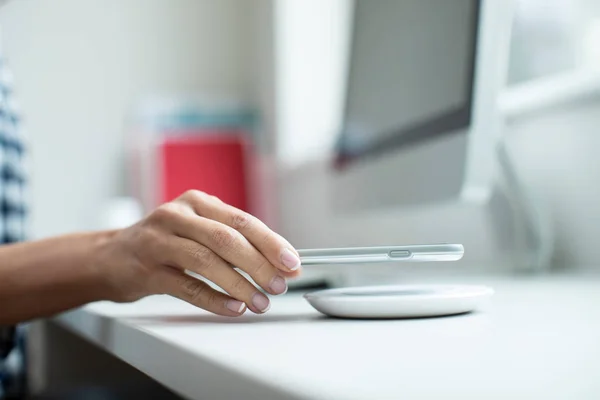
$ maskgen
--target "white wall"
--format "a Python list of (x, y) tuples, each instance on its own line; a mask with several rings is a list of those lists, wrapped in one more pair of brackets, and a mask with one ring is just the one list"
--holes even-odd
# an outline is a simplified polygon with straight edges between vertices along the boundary
[(25, 130), (31, 141), (32, 173), (32, 232), (35, 237), (88, 228), (96, 224), (98, 212), (110, 197), (125, 193), (123, 168), (124, 120), (128, 109), (138, 97), (152, 93), (202, 93), (223, 92), (244, 97), (251, 96), (255, 89), (253, 85), (254, 23), (251, 1), (235, 0), (15, 0), (0, 8), (0, 25), (2, 32), (2, 47), (12, 67), (25, 120)]
[(523, 180), (549, 207), (557, 241), (557, 253), (556, 266), (560, 268), (582, 267), (598, 269), (600, 228), (600, 169), (598, 159), (600, 144), (600, 92), (592, 96), (585, 97), (574, 103), (520, 116), (509, 121), (507, 129), (508, 146)]
[(276, 153), (280, 164), (286, 167), (294, 167), (313, 160), (329, 156), (337, 136), (344, 105), (342, 94), (345, 90), (346, 70), (349, 46), (352, 9), (352, 2), (347, 0), (278, 0), (273, 3), (275, 14), (274, 21), (275, 49), (277, 56), (273, 58), (276, 74), (275, 81), (278, 104)]

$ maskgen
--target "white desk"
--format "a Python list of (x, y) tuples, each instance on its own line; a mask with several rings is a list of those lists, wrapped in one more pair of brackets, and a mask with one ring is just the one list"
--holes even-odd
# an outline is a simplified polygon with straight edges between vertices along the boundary
[(445, 318), (389, 321), (356, 321), (328, 319), (315, 312), (298, 294), (274, 299), (272, 310), (265, 316), (247, 315), (235, 320), (213, 316), (178, 301), (164, 297), (149, 298), (130, 305), (99, 303), (57, 317), (55, 321), (142, 371), (172, 390), (189, 399), (439, 399), (600, 399), (600, 277), (500, 280), (478, 279), (483, 283), (491, 284), (497, 291), (489, 307), (482, 313)]

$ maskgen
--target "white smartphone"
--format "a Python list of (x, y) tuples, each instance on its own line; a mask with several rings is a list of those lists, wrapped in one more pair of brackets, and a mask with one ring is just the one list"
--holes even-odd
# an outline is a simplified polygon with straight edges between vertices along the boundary
[(430, 244), (425, 245), (388, 246), (374, 247), (337, 248), (321, 249), (308, 249), (298, 250), (300, 257), (303, 266), (318, 265), (341, 264), (372, 263), (405, 261), (410, 262), (453, 261), (460, 260), (464, 254), (464, 247), (460, 244)]

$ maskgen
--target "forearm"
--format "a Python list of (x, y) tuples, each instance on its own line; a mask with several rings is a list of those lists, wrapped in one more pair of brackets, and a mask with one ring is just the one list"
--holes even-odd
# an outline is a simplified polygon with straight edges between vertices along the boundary
[(17, 323), (36, 318), (49, 316), (93, 301), (102, 300), (107, 297), (106, 284), (95, 258), (104, 244), (112, 236), (113, 232), (95, 232), (62, 236), (39, 241), (2, 246), (0, 248), (0, 325)]

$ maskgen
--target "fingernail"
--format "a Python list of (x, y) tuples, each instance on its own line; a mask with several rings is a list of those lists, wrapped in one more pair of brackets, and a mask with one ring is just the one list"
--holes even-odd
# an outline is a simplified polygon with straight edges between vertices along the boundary
[(282, 263), (290, 270), (293, 271), (297, 269), (301, 266), (301, 262), (297, 255), (287, 248), (282, 251), (281, 258)]
[(244, 309), (246, 305), (242, 302), (237, 300), (228, 300), (226, 303), (226, 307), (233, 312), (237, 313), (241, 313)]
[(260, 293), (255, 293), (252, 298), (252, 302), (255, 308), (259, 310), (262, 313), (268, 311), (270, 307), (270, 303), (267, 297)]
[(287, 285), (284, 279), (280, 276), (275, 276), (271, 281), (269, 287), (274, 294), (282, 294), (286, 292), (287, 290)]

